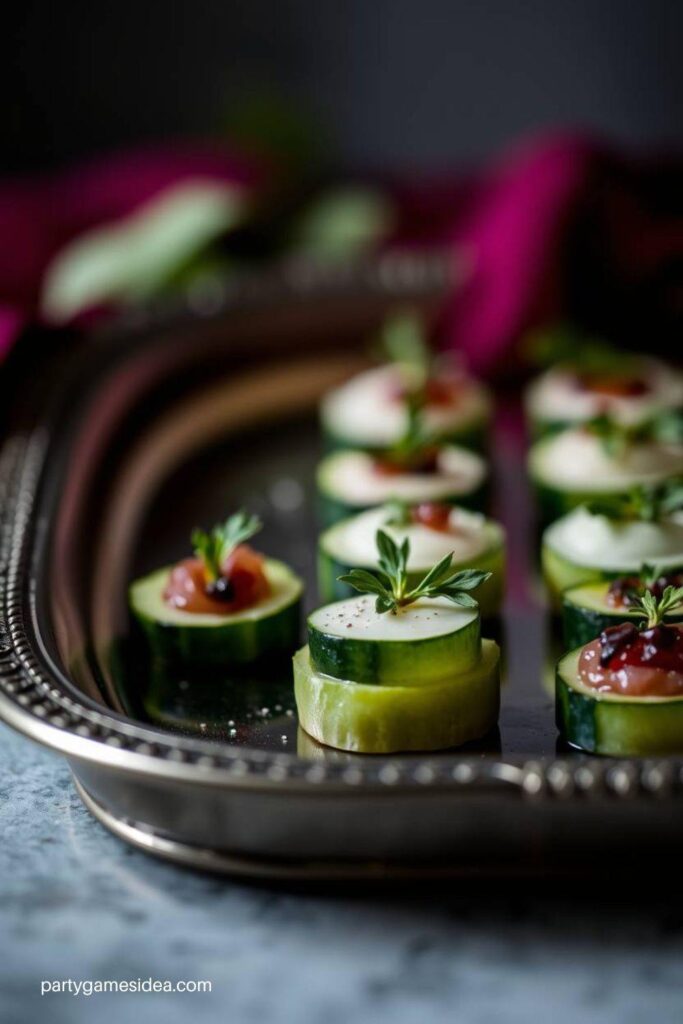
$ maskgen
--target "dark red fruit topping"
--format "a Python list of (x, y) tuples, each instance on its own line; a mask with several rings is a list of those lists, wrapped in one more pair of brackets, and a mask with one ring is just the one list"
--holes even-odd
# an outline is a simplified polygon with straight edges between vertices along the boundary
[(668, 671), (683, 672), (683, 630), (673, 625), (658, 625), (639, 632), (633, 623), (626, 623), (608, 628), (600, 635), (600, 663), (602, 667), (614, 671), (628, 665), (643, 667), (659, 668)]
[(450, 528), (450, 519), (452, 507), (446, 504), (433, 502), (425, 502), (414, 507), (411, 511), (411, 517), (413, 521), (434, 530), (442, 532), (449, 532)]
[[(641, 579), (636, 576), (626, 576), (614, 580), (610, 585), (607, 595), (607, 602), (613, 607), (632, 607), (635, 603), (642, 585)], [(647, 590), (659, 600), (668, 586), (678, 587), (683, 585), (683, 574), (678, 574), (663, 575), (647, 585)]]

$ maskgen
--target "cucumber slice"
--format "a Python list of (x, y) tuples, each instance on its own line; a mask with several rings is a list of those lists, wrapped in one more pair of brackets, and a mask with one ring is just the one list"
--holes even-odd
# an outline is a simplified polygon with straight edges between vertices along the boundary
[(528, 387), (525, 397), (525, 411), (534, 436), (540, 437), (589, 420), (606, 412), (624, 425), (643, 423), (658, 412), (683, 407), (683, 373), (657, 360), (634, 356), (628, 369), (648, 382), (648, 391), (641, 395), (611, 395), (577, 388), (575, 371), (565, 365), (558, 365), (539, 375)]
[[(567, 651), (583, 646), (598, 637), (604, 629), (632, 619), (638, 621), (640, 617), (633, 610), (626, 608), (616, 608), (607, 603), (607, 598), (610, 581), (599, 581), (571, 588), (563, 594), (562, 614), (564, 646)], [(666, 622), (675, 623), (683, 622), (683, 603), (665, 616)]]
[(594, 515), (584, 508), (578, 508), (549, 526), (543, 534), (541, 557), (542, 570), (551, 601), (555, 607), (559, 608), (563, 591), (580, 584), (637, 574), (644, 563), (656, 565), (663, 572), (671, 573), (683, 571), (683, 523), (672, 519), (656, 522), (612, 520), (600, 515)]
[(454, 507), (452, 519), (461, 530), (451, 533), (432, 530), (420, 524), (411, 524), (405, 527), (387, 526), (389, 514), (385, 508), (376, 508), (359, 514), (336, 524), (320, 536), (318, 548), (318, 578), (321, 600), (330, 601), (354, 595), (355, 591), (347, 584), (339, 581), (338, 577), (356, 567), (374, 570), (378, 568), (375, 537), (378, 529), (382, 528), (400, 544), (406, 536), (410, 539), (410, 549), (408, 586), (413, 587), (437, 561), (453, 550), (453, 569), (470, 568), (493, 572), (492, 576), (476, 592), (482, 618), (498, 614), (503, 600), (505, 581), (505, 537), (501, 525), (478, 514)]
[[(367, 451), (381, 451), (392, 447), (402, 437), (406, 427), (406, 411), (403, 403), (395, 399), (396, 388), (403, 384), (416, 383), (414, 373), (408, 365), (388, 364), (363, 372), (327, 394), (321, 404), (321, 418), (323, 431), (331, 448), (348, 448)], [(428, 435), (438, 442), (449, 442), (480, 450), (484, 448), (491, 415), (492, 403), (488, 390), (478, 381), (470, 380), (458, 395), (457, 403), (425, 407), (424, 424)]]
[(300, 724), (306, 732), (321, 743), (340, 749), (366, 754), (418, 750), (434, 750), (454, 747), (485, 736), (496, 724), (499, 710), (499, 650), (494, 641), (482, 640), (480, 659), (471, 670), (447, 680), (425, 686), (376, 686), (337, 679), (316, 672), (311, 662), (308, 646), (303, 648), (294, 656), (295, 695)]
[(300, 623), (300, 601), (303, 588), (302, 582), (285, 564), (268, 558), (264, 564), (264, 570), (271, 587), (271, 595), (252, 607), (230, 615), (196, 614), (171, 607), (162, 599), (171, 566), (161, 569), (133, 583), (129, 592), (130, 609), (145, 633), (152, 654), (164, 660), (201, 665), (223, 665), (246, 664), (278, 652), (291, 651), (298, 643)]
[(580, 648), (566, 655), (558, 664), (556, 676), (556, 718), (558, 729), (567, 742), (588, 752), (616, 756), (643, 756), (683, 753), (683, 697), (627, 697), (610, 693), (598, 693), (582, 684), (578, 670)]
[(477, 663), (480, 649), (480, 621), (478, 609), (459, 608), (444, 598), (421, 599), (396, 614), (375, 612), (375, 598), (365, 594), (321, 607), (308, 618), (308, 632), (311, 662), (319, 673), (367, 684), (423, 686), (470, 669)]
[(385, 503), (393, 498), (415, 503), (425, 501), (438, 501), (462, 505), (480, 511), (486, 503), (486, 485), (488, 473), (485, 461), (474, 453), (455, 446), (443, 446), (439, 451), (437, 473), (410, 472), (391, 474), (377, 473), (371, 456), (361, 451), (342, 451), (330, 454), (319, 464), (317, 475), (320, 513), (323, 524), (327, 526), (356, 513)]
[(639, 485), (655, 485), (683, 473), (683, 445), (648, 442), (630, 444), (622, 456), (613, 458), (605, 452), (600, 439), (581, 429), (570, 429), (532, 444), (528, 463), (530, 475), (537, 491), (540, 518), (543, 523), (549, 522), (573, 508), (597, 498), (605, 500), (622, 494)]

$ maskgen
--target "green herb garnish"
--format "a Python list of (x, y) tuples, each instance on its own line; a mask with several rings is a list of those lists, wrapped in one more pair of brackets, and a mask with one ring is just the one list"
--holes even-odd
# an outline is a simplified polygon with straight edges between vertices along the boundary
[(631, 489), (625, 493), (592, 500), (585, 505), (592, 514), (602, 515), (614, 520), (658, 522), (683, 508), (683, 481), (677, 479), (664, 482), (659, 485), (640, 485)]
[(416, 371), (417, 386), (422, 386), (429, 376), (432, 368), (433, 355), (426, 341), (423, 322), (417, 313), (409, 310), (403, 310), (396, 313), (387, 320), (382, 331), (382, 349), (388, 359), (393, 362), (407, 365)]
[(643, 628), (648, 629), (654, 628), (662, 623), (667, 613), (683, 602), (683, 587), (667, 586), (659, 599), (651, 591), (646, 590), (635, 598), (633, 610), (637, 612), (644, 617), (646, 621)]
[(243, 509), (231, 516), (222, 524), (217, 524), (209, 533), (198, 528), (192, 532), (191, 541), (196, 556), (202, 561), (207, 582), (212, 584), (223, 575), (223, 564), (236, 547), (260, 531), (263, 525), (257, 516), (247, 514)]
[(411, 506), (406, 502), (400, 499), (392, 499), (385, 504), (384, 508), (388, 516), (385, 520), (386, 525), (398, 527), (405, 527), (411, 525), (412, 521), (411, 512)]
[(362, 593), (374, 594), (376, 598), (375, 608), (378, 613), (390, 612), (395, 615), (401, 609), (424, 597), (444, 597), (460, 607), (477, 608), (477, 601), (468, 593), (490, 578), (491, 573), (468, 569), (453, 573), (451, 567), (453, 553), (448, 554), (436, 564), (412, 590), (408, 590), (408, 579), (407, 564), (410, 551), (410, 543), (407, 537), (399, 547), (385, 531), (377, 530), (376, 541), (379, 557), (379, 572), (372, 572), (358, 568), (338, 578)]
[(425, 426), (424, 417), (424, 398), (421, 391), (408, 393), (405, 398), (406, 416), (406, 425), (403, 433), (387, 452), (387, 459), (400, 465), (412, 463), (427, 448), (433, 440)]

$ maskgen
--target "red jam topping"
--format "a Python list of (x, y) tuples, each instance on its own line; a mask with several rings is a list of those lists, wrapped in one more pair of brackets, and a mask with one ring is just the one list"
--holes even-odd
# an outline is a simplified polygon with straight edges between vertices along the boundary
[(650, 392), (650, 387), (647, 381), (638, 375), (633, 374), (629, 375), (616, 373), (589, 373), (577, 373), (574, 378), (576, 385), (580, 390), (587, 391), (610, 398), (627, 398), (640, 397)]
[(436, 472), (438, 467), (438, 448), (430, 447), (420, 450), (406, 457), (393, 457), (389, 454), (375, 458), (373, 466), (375, 472), (380, 475), (385, 476), (399, 475), (405, 473), (431, 474)]
[(451, 528), (450, 521), (452, 507), (446, 504), (431, 502), (426, 502), (413, 507), (410, 514), (413, 522), (423, 525), (433, 530), (441, 532), (450, 532)]
[[(469, 383), (466, 377), (462, 374), (451, 372), (428, 378), (424, 385), (423, 392), (425, 402), (428, 406), (439, 407), (454, 406), (458, 404)], [(412, 393), (409, 387), (401, 383), (397, 383), (391, 386), (390, 392), (391, 398), (397, 401), (405, 401)]]
[(270, 587), (263, 568), (263, 557), (245, 544), (235, 548), (223, 565), (223, 575), (213, 584), (207, 583), (203, 562), (197, 558), (189, 558), (181, 561), (172, 569), (163, 595), (166, 602), (173, 607), (197, 614), (209, 614), (224, 615), (233, 613), (252, 606), (270, 594)]
[[(627, 608), (632, 606), (642, 586), (642, 581), (637, 575), (617, 578), (611, 583), (607, 593), (607, 604), (612, 607), (619, 608), (623, 607)], [(662, 597), (664, 590), (669, 586), (679, 587), (683, 585), (683, 574), (662, 575), (655, 581), (647, 585), (647, 590), (658, 599)]]
[(579, 660), (579, 672), (583, 684), (600, 692), (618, 693), (628, 696), (651, 696), (666, 697), (683, 695), (683, 629), (673, 625), (660, 625), (640, 631), (630, 622), (605, 629), (600, 637), (582, 649)]

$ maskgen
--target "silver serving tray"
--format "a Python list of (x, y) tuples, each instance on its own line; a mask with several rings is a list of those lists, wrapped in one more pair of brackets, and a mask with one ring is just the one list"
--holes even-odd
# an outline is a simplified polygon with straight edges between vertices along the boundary
[(220, 289), (188, 296), (178, 309), (140, 313), (93, 339), (35, 360), (29, 379), (24, 366), (0, 459), (0, 716), (15, 728), (67, 756), (83, 803), (116, 835), (144, 849), (184, 864), (247, 875), (299, 879), (423, 877), (624, 868), (659, 846), (681, 845), (681, 760), (595, 759), (558, 747), (550, 697), (543, 683), (547, 625), (523, 561), (532, 552), (532, 528), (520, 457), (503, 434), (496, 445), (500, 508), (513, 544), (513, 590), (502, 628), (507, 674), (499, 732), (473, 748), (427, 756), (361, 757), (323, 749), (297, 728), (287, 665), (258, 680), (153, 680), (127, 638), (126, 586), (132, 577), (184, 553), (189, 528), (242, 501), (264, 515), (263, 548), (287, 559), (309, 579), (308, 607), (315, 605), (315, 525), (310, 481), (318, 450), (314, 408), (322, 391), (360, 365), (367, 335), (397, 303), (413, 302), (435, 311), (454, 271), (442, 257), (388, 256), (365, 266), (322, 268), (293, 264), (273, 276), (235, 281)]

